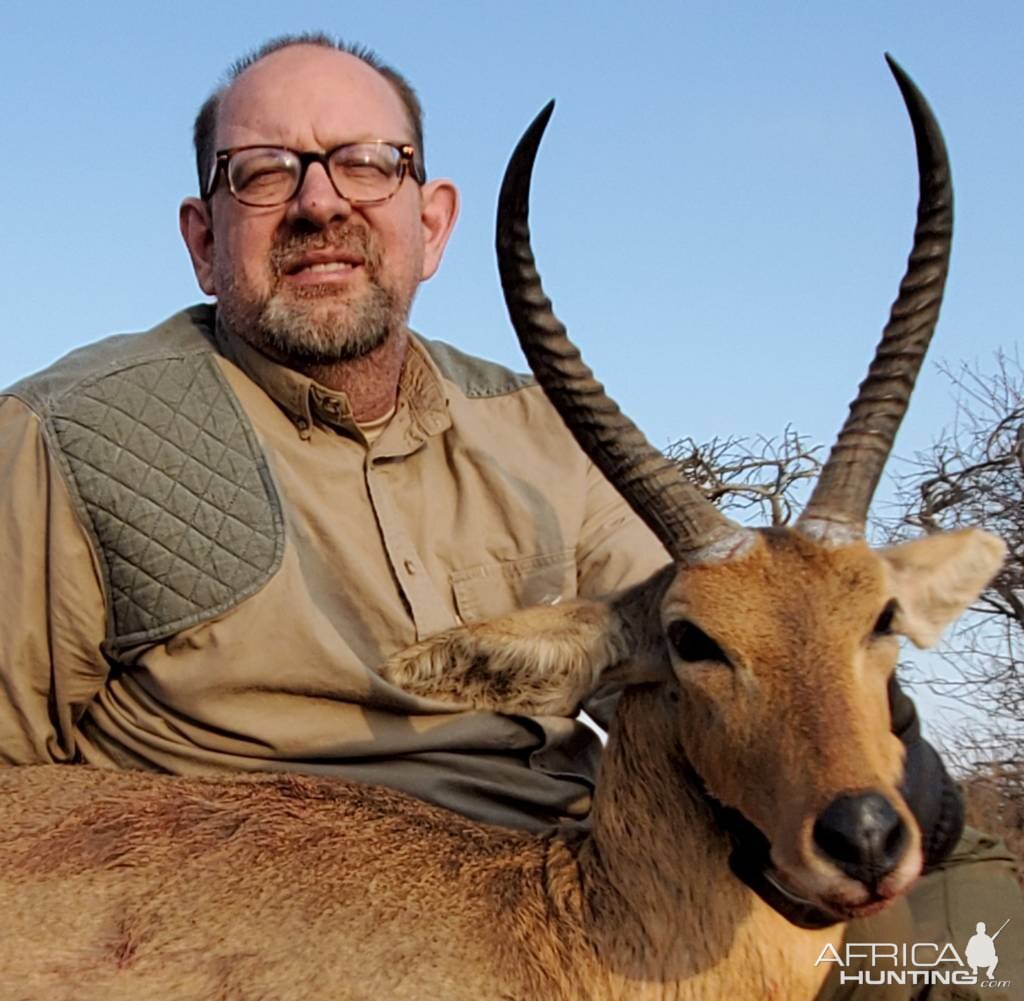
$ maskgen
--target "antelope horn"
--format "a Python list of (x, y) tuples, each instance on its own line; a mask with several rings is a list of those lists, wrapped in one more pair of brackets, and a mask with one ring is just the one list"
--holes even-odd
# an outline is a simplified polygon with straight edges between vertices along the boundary
[(907, 268), (872, 362), (809, 501), (795, 526), (806, 534), (837, 543), (863, 537), (868, 508), (909, 402), (910, 395), (937, 321), (948, 269), (952, 232), (953, 200), (948, 159), (940, 128), (923, 95), (899, 65), (887, 54), (886, 59), (900, 88), (914, 130), (920, 179), (917, 223)]
[(496, 243), (500, 275), (510, 317), (530, 366), (542, 388), (579, 445), (678, 562), (704, 562), (727, 557), (751, 536), (748, 530), (727, 519), (697, 488), (682, 477), (676, 466), (646, 440), (638, 428), (619, 409), (585, 363), (555, 315), (541, 285), (530, 243), (528, 212), (530, 180), (537, 149), (554, 106), (553, 100), (542, 110), (521, 138), (507, 166), (499, 198)]

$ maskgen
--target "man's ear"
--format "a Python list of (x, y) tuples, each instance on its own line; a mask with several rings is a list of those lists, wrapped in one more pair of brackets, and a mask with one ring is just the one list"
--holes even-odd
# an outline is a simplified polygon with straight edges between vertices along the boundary
[(907, 636), (920, 648), (930, 647), (937, 641), (943, 629), (970, 605), (999, 570), (1006, 552), (1005, 544), (995, 536), (974, 528), (929, 536), (899, 545), (880, 550), (879, 554), (889, 567), (893, 584), (893, 592), (901, 608), (892, 626), (896, 631)]
[(433, 276), (439, 267), (444, 250), (457, 219), (459, 208), (459, 193), (454, 183), (445, 179), (438, 179), (424, 184), (421, 190), (421, 218), (424, 234), (424, 259), (421, 280), (425, 280)]
[(190, 256), (198, 284), (204, 293), (211, 296), (216, 294), (213, 264), (214, 239), (212, 221), (208, 204), (199, 198), (190, 197), (183, 200), (179, 210), (179, 227)]

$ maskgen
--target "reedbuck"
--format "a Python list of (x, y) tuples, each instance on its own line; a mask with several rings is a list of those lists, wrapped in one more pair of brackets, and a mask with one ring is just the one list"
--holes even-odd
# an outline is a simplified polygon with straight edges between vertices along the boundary
[[(498, 245), (506, 300), (532, 367), (579, 442), (666, 547), (675, 562), (646, 582), (606, 601), (571, 601), (444, 633), (392, 658), (381, 670), (390, 681), (440, 700), (516, 713), (570, 713), (600, 685), (623, 684), (601, 770), (589, 834), (535, 836), (483, 826), (385, 789), (299, 776), (208, 780), (42, 766), (9, 770), (0, 777), (0, 997), (19, 1001), (413, 999), (765, 999), (796, 1001), (813, 997), (824, 973), (814, 960), (842, 935), (842, 921), (878, 910), (909, 887), (921, 870), (921, 835), (901, 795), (902, 744), (891, 734), (887, 687), (897, 659), (897, 632), (925, 645), (977, 594), (1001, 561), (1002, 544), (976, 530), (936, 536), (873, 553), (863, 540), (866, 513), (938, 313), (951, 232), (951, 192), (942, 137), (923, 99), (901, 70), (894, 69), (916, 132), (921, 179), (919, 220), (909, 267), (878, 352), (806, 510), (793, 529), (754, 531), (733, 524), (700, 496), (609, 401), (554, 318), (534, 270), (526, 222), (530, 170), (550, 108), (529, 129), (512, 158), (501, 194)], [(809, 927), (795, 927), (768, 904), (806, 900)]]

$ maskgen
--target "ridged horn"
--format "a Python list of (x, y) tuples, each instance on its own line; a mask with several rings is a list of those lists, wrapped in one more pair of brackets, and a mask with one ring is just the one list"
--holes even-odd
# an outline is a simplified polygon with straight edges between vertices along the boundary
[(640, 518), (650, 527), (674, 559), (685, 562), (721, 559), (739, 546), (750, 533), (721, 514), (694, 485), (683, 479), (676, 466), (646, 440), (634, 423), (620, 411), (572, 344), (544, 292), (532, 252), (528, 222), (530, 179), (539, 143), (554, 108), (553, 100), (541, 111), (520, 140), (507, 166), (499, 197), (496, 242), (499, 270), (510, 318), (533, 373), (576, 441)]
[(914, 131), (919, 171), (919, 196), (916, 228), (908, 265), (873, 360), (808, 503), (795, 526), (803, 532), (836, 543), (864, 536), (867, 512), (907, 406), (938, 317), (949, 264), (953, 218), (953, 197), (947, 153), (940, 128), (925, 98), (902, 68), (886, 53), (886, 59), (902, 93)]

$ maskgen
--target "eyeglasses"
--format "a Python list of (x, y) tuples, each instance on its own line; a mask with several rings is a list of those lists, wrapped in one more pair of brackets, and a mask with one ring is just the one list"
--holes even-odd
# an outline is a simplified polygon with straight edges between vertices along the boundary
[(317, 162), (323, 167), (338, 195), (354, 205), (382, 204), (395, 194), (408, 172), (418, 184), (424, 181), (415, 159), (415, 148), (407, 144), (401, 145), (382, 140), (371, 141), (343, 144), (326, 151), (300, 151), (275, 146), (245, 146), (217, 151), (215, 163), (204, 198), (209, 199), (215, 191), (221, 172), (225, 174), (230, 192), (237, 201), (251, 207), (270, 207), (282, 205), (291, 200), (301, 188), (310, 165)]

